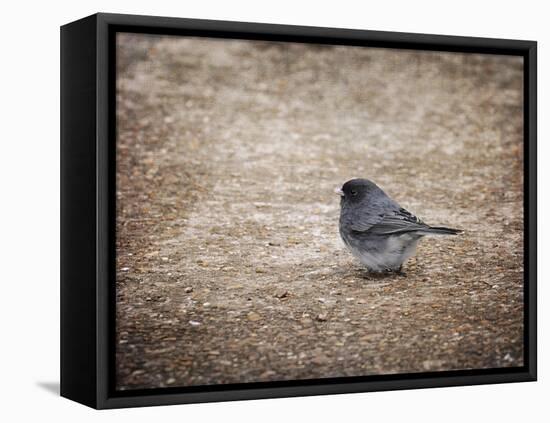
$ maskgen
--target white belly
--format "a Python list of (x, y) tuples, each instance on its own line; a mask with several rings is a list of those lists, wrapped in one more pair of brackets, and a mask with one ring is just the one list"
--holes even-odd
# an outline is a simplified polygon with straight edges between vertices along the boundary
[(358, 248), (352, 245), (347, 244), (353, 255), (364, 265), (371, 271), (379, 272), (389, 270), (398, 270), (407, 259), (414, 255), (420, 237), (407, 234), (403, 235), (388, 237), (384, 247), (377, 251), (370, 251)]

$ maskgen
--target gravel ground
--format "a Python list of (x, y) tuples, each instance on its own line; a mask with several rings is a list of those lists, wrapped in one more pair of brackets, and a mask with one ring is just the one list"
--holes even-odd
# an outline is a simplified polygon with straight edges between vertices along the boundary
[[(504, 56), (463, 54), (150, 36), (123, 34), (118, 37), (117, 290), (117, 389), (130, 389), (517, 366), (523, 365), (523, 162), (522, 59)], [(461, 228), (466, 232), (456, 237), (425, 238), (405, 268), (406, 276), (369, 276), (346, 250), (338, 235), (339, 198), (332, 190), (353, 177), (367, 177), (427, 223)]]

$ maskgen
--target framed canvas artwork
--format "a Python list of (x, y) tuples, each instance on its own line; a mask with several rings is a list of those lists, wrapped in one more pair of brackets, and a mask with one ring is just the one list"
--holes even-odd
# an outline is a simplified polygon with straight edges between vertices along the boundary
[(61, 27), (61, 247), (61, 395), (96, 408), (107, 408), (536, 380), (536, 42), (106, 14), (97, 14)]

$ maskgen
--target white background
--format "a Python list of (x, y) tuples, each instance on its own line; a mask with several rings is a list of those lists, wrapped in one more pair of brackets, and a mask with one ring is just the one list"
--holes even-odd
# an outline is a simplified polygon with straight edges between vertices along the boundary
[[(195, 2), (152, 0), (113, 1), (96, 0), (64, 2), (44, 1), (10, 1), (2, 4), (0, 101), (2, 105), (0, 171), (2, 264), (1, 269), (0, 419), (4, 421), (94, 421), (98, 419), (120, 422), (157, 421), (184, 419), (188, 422), (227, 421), (310, 421), (314, 422), (355, 420), (370, 421), (454, 422), (475, 421), (542, 421), (549, 416), (549, 371), (544, 355), (548, 350), (548, 337), (541, 332), (549, 327), (549, 305), (546, 294), (548, 247), (543, 240), (548, 238), (549, 226), (546, 219), (550, 205), (545, 183), (549, 182), (549, 148), (548, 144), (550, 108), (548, 96), (550, 68), (550, 34), (545, 1), (408, 1), (386, 0), (353, 2), (341, 0), (329, 2), (270, 1), (202, 0)], [(59, 26), (97, 11), (335, 27), (538, 40), (539, 47), (539, 263), (539, 382), (529, 383), (253, 401), (134, 409), (97, 412), (55, 395), (59, 378), (59, 92)]]

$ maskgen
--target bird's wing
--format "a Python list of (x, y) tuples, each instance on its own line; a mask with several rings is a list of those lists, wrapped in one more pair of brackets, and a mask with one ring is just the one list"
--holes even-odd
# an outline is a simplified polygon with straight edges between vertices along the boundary
[(354, 215), (351, 223), (349, 227), (352, 231), (362, 233), (366, 232), (373, 228), (376, 225), (380, 223), (386, 214), (385, 212), (376, 213), (370, 212), (365, 212), (358, 216)]
[(400, 206), (388, 197), (387, 196), (361, 206), (361, 212), (359, 213), (355, 211), (349, 215), (348, 222), (350, 229), (355, 232), (366, 232), (381, 222), (385, 216), (393, 214), (400, 209)]
[(349, 215), (348, 223), (351, 230), (355, 232), (363, 233), (371, 230), (372, 228), (381, 223), (386, 216), (390, 216), (401, 210), (400, 206), (390, 198), (384, 194), (384, 195), (361, 206), (361, 213), (354, 212)]
[(379, 221), (370, 227), (369, 234), (384, 235), (400, 234), (408, 232), (414, 232), (426, 230), (429, 230), (430, 227), (421, 220), (406, 210), (406, 209), (401, 208), (390, 213), (385, 214)]

